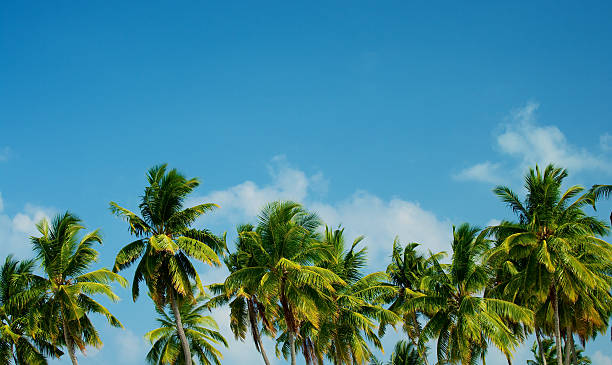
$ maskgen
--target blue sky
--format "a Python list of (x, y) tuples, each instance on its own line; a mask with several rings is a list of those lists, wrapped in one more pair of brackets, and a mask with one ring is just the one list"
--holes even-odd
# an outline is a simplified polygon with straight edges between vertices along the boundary
[[(374, 2), (245, 3), (163, 2), (6, 2), (0, 12), (0, 254), (28, 255), (27, 237), (37, 219), (68, 209), (82, 217), (89, 228), (101, 228), (105, 238), (99, 265), (110, 266), (118, 249), (130, 239), (123, 223), (107, 211), (110, 199), (135, 209), (147, 168), (163, 161), (204, 182), (191, 201), (214, 201), (223, 207), (198, 223), (219, 232), (233, 232), (236, 223), (252, 220), (260, 205), (271, 199), (298, 199), (333, 225), (344, 223), (351, 237), (366, 233), (373, 269), (383, 269), (394, 235), (405, 241), (418, 241), (431, 250), (447, 249), (451, 226), (465, 221), (482, 226), (509, 216), (509, 211), (492, 195), (491, 188), (500, 182), (521, 190), (521, 178), (527, 166), (553, 161), (570, 169), (570, 184), (610, 183), (612, 179), (612, 26), (609, 21), (612, 3), (591, 1), (588, 6), (575, 2), (442, 3)], [(127, 327), (127, 331), (109, 330), (99, 322), (105, 346), (82, 360), (82, 364), (140, 363), (145, 346), (142, 335), (153, 327), (153, 306), (144, 298), (133, 304), (127, 289), (119, 289), (123, 301), (111, 307)], [(612, 364), (607, 333), (587, 349), (601, 364)], [(248, 342), (225, 351), (228, 364), (257, 356)], [(224, 271), (201, 267), (201, 275), (209, 282), (223, 279)], [(597, 213), (605, 219), (612, 206), (608, 200)], [(390, 346), (398, 337), (388, 336), (384, 341)], [(214, 313), (222, 321), (225, 313)]]

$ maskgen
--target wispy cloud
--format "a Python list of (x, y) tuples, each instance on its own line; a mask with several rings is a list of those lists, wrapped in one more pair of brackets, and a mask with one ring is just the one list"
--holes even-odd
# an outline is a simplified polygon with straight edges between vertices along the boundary
[(458, 173), (452, 176), (457, 180), (473, 180), (496, 184), (504, 180), (502, 179), (500, 171), (500, 164), (487, 161), (488, 162), (479, 163), (465, 169)]
[(30, 256), (31, 248), (29, 241), (29, 237), (37, 233), (35, 224), (42, 219), (51, 216), (54, 210), (50, 208), (37, 206), (30, 204), (26, 204), (22, 210), (12, 216), (4, 212), (4, 203), (2, 194), (0, 192), (0, 235), (3, 241), (0, 247), (0, 256), (4, 256), (8, 254), (13, 254), (18, 257), (22, 258)]
[(8, 161), (12, 153), (10, 147), (6, 146), (1, 148), (0, 149), (0, 162)]
[(592, 359), (594, 364), (603, 365), (612, 365), (612, 357), (608, 356), (604, 354), (600, 351), (596, 351), (592, 357)]
[[(514, 110), (510, 114), (506, 123), (502, 124), (500, 131), (495, 137), (495, 147), (499, 152), (500, 158), (507, 162), (482, 162), (466, 168), (453, 176), (459, 180), (471, 180), (492, 183), (496, 183), (503, 179), (504, 172), (515, 173), (535, 164), (544, 165), (552, 163), (575, 172), (588, 170), (604, 172), (609, 174), (612, 169), (612, 162), (609, 157), (572, 144), (565, 135), (556, 125), (541, 125), (537, 123), (537, 111), (540, 104), (533, 102), (529, 102), (522, 107)], [(610, 135), (605, 134), (600, 137), (600, 144), (603, 150), (609, 147), (611, 140)]]
[(137, 335), (127, 328), (119, 331), (113, 338), (117, 351), (115, 354), (116, 360), (116, 364), (133, 364), (141, 362), (145, 357), (150, 345), (145, 340), (143, 336)]

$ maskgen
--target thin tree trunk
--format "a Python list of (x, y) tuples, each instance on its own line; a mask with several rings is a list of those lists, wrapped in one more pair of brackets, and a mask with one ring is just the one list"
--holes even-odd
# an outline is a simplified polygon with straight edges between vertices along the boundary
[(290, 349), (291, 355), (291, 365), (296, 365), (296, 361), (295, 344), (295, 335), (294, 333), (290, 331), (289, 334)]
[[(429, 365), (426, 350), (424, 354), (423, 353), (423, 357), (422, 359), (424, 363), (424, 365)], [(417, 348), (418, 350), (418, 347)]]
[(63, 329), (64, 337), (69, 356), (73, 365), (78, 365), (77, 359), (75, 354), (73, 342), (69, 336), (68, 331), (68, 323), (66, 319), (65, 315), (62, 310), (62, 317)]
[(270, 363), (265, 350), (263, 346), (259, 332), (257, 332), (257, 339), (258, 345), (260, 349), (260, 352), (264, 361), (266, 365), (270, 365)]
[(571, 351), (570, 340), (569, 340), (572, 335), (570, 332), (566, 332), (565, 339), (565, 357), (564, 362), (565, 360), (565, 365), (570, 365)]
[(537, 340), (540, 357), (542, 358), (543, 365), (547, 365), (547, 361), (545, 356), (543, 352), (542, 344), (540, 336), (539, 330), (537, 327), (535, 330), (536, 340)]
[(251, 326), (251, 330), (258, 349), (261, 354), (266, 365), (270, 365), (268, 358), (262, 343), (260, 334), (257, 323), (256, 314), (252, 300), (247, 300), (248, 307), (249, 313), (249, 318)]
[(173, 292), (174, 288), (169, 288), (170, 292), (170, 297), (171, 305), (175, 319), (177, 330), (182, 347), (185, 360), (185, 365), (192, 365), (192, 361), (190, 347), (185, 335), (184, 329), (182, 324), (181, 317), (177, 302)]
[(577, 356), (575, 346), (573, 333), (570, 339), (571, 348), (572, 352), (572, 363), (575, 365), (577, 365)]
[(284, 279), (280, 279), (280, 298), (281, 304), (287, 327), (289, 334), (289, 338), (291, 354), (291, 364), (296, 365), (295, 337), (297, 330), (297, 326), (295, 322), (292, 311), (285, 295), (285, 283)]
[(512, 360), (509, 354), (506, 354), (506, 357), (508, 365), (512, 365)]
[(559, 316), (558, 302), (558, 298), (556, 284), (555, 282), (552, 289), (554, 317), (555, 335), (556, 339), (557, 365), (563, 365), (562, 341), (561, 338)]

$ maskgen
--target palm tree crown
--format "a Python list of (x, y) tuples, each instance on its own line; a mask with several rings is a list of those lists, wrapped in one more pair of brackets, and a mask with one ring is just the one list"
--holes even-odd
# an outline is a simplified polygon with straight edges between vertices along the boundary
[(66, 346), (73, 364), (77, 363), (74, 351), (75, 346), (84, 351), (86, 346), (100, 347), (102, 343), (89, 317), (88, 313), (97, 313), (105, 316), (111, 326), (122, 328), (121, 322), (102, 305), (88, 295), (100, 293), (115, 302), (119, 299), (113, 292), (110, 284), (116, 282), (123, 286), (128, 285), (124, 278), (108, 269), (88, 270), (92, 263), (98, 260), (98, 252), (93, 248), (93, 244), (101, 244), (102, 240), (97, 230), (88, 233), (78, 238), (80, 232), (83, 228), (80, 219), (67, 212), (55, 217), (50, 224), (45, 218), (37, 226), (41, 237), (32, 237), (32, 245), (45, 276), (36, 276), (32, 292), (42, 296), (44, 303), (39, 310), (46, 319), (44, 329), (55, 342)]
[(187, 179), (175, 169), (167, 171), (167, 165), (160, 165), (149, 169), (147, 176), (148, 184), (139, 206), (141, 217), (111, 201), (110, 206), (112, 212), (126, 219), (129, 225), (129, 231), (138, 238), (120, 250), (115, 261), (114, 272), (125, 269), (141, 258), (134, 275), (132, 290), (134, 302), (139, 294), (139, 284), (143, 279), (147, 285), (152, 298), (158, 308), (164, 307), (167, 303), (171, 303), (184, 352), (184, 357), (187, 364), (192, 364), (189, 346), (182, 330), (181, 319), (177, 301), (181, 298), (194, 299), (191, 280), (195, 281), (196, 286), (202, 293), (204, 290), (199, 276), (190, 260), (192, 258), (213, 265), (221, 265), (217, 254), (225, 250), (225, 240), (217, 237), (205, 229), (192, 229), (191, 225), (203, 214), (217, 207), (211, 203), (197, 205), (190, 208), (184, 208), (183, 204), (186, 198), (199, 184), (197, 179)]
[[(36, 262), (29, 260), (19, 262), (9, 255), (0, 269), (0, 362), (4, 364), (47, 364), (45, 356), (59, 357), (64, 353), (51, 343), (48, 334), (39, 327), (44, 319), (36, 309), (42, 303), (39, 295), (28, 295), (34, 283), (33, 268)], [(19, 299), (26, 299), (23, 303), (19, 304)]]

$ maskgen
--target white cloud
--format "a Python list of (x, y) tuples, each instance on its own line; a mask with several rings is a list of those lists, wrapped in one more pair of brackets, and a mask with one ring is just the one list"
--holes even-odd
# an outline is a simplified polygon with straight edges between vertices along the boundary
[(116, 359), (116, 364), (130, 364), (141, 363), (145, 357), (150, 345), (145, 340), (143, 336), (136, 335), (131, 331), (127, 329), (119, 331), (113, 338), (115, 345), (116, 353), (114, 354)]
[(11, 151), (10, 147), (6, 146), (2, 148), (0, 148), (0, 162), (8, 161), (11, 155)]
[(492, 226), (496, 226), (500, 224), (502, 222), (498, 219), (494, 218), (491, 218), (486, 224), (487, 227)]
[[(503, 157), (509, 157), (512, 161), (508, 166), (489, 162), (479, 163), (463, 170), (454, 176), (460, 179), (490, 182), (495, 182), (500, 179), (499, 171), (510, 171), (513, 175), (537, 164), (543, 166), (551, 163), (574, 172), (586, 170), (597, 171), (608, 173), (612, 168), (612, 161), (604, 156), (595, 154), (586, 149), (571, 144), (565, 135), (556, 125), (537, 125), (536, 113), (540, 105), (530, 101), (524, 106), (511, 112), (507, 122), (502, 125), (501, 132), (495, 138), (495, 146)], [(611, 136), (606, 134), (600, 137), (600, 143), (603, 150), (610, 144)]]
[(193, 204), (205, 202), (214, 202), (222, 208), (212, 215), (233, 223), (238, 223), (242, 219), (255, 217), (261, 208), (268, 202), (281, 199), (285, 200), (304, 201), (309, 191), (320, 191), (325, 189), (325, 181), (320, 173), (309, 177), (302, 171), (294, 168), (289, 165), (284, 157), (280, 156), (274, 158), (268, 169), (269, 173), (272, 178), (272, 183), (264, 186), (258, 186), (255, 182), (248, 180), (224, 190), (214, 191), (206, 196), (193, 198), (187, 204)]
[[(365, 243), (368, 247), (371, 264), (376, 264), (390, 255), (392, 244), (395, 236), (399, 236), (402, 243), (417, 242), (421, 244), (421, 249), (425, 252), (447, 250), (449, 245), (451, 232), (451, 223), (446, 220), (441, 220), (432, 213), (422, 208), (418, 203), (406, 201), (399, 198), (384, 200), (372, 194), (362, 191), (355, 193), (349, 198), (337, 204), (329, 204), (318, 202), (307, 203), (308, 207), (318, 212), (326, 223), (333, 227), (342, 224), (345, 228), (346, 238), (351, 240), (360, 235), (366, 235)], [(378, 269), (384, 269), (384, 265), (377, 265)]]
[(252, 181), (246, 181), (221, 191), (214, 191), (207, 195), (192, 199), (188, 204), (195, 204), (205, 202), (214, 202), (222, 207), (207, 217), (207, 224), (217, 224), (226, 226), (244, 222), (255, 222), (257, 214), (266, 203), (276, 200), (294, 200), (302, 203), (309, 209), (317, 212), (326, 223), (332, 227), (343, 224), (348, 241), (365, 234), (371, 262), (379, 258), (386, 258), (390, 253), (394, 237), (398, 234), (402, 242), (420, 242), (424, 251), (438, 251), (448, 248), (451, 232), (451, 224), (446, 220), (441, 220), (434, 214), (421, 207), (418, 203), (395, 198), (386, 200), (364, 191), (357, 191), (346, 199), (334, 204), (323, 203), (316, 194), (322, 190), (321, 185), (326, 185), (324, 177), (320, 174), (309, 176), (304, 172), (291, 166), (283, 159), (276, 158), (270, 166), (271, 183), (261, 186)]
[(4, 256), (8, 254), (13, 254), (20, 258), (31, 257), (31, 248), (29, 242), (29, 237), (38, 233), (34, 225), (42, 219), (50, 217), (54, 213), (52, 209), (37, 206), (30, 204), (26, 204), (22, 211), (11, 216), (3, 211), (4, 206), (1, 194), (0, 196), (0, 239), (2, 240), (0, 246), (0, 256)]
[(603, 365), (612, 365), (612, 358), (609, 356), (605, 355), (600, 351), (596, 351), (592, 358), (594, 364)]
[(456, 180), (472, 180), (479, 181), (496, 184), (502, 182), (503, 180), (500, 176), (500, 164), (487, 161), (482, 163), (477, 164), (463, 170), (457, 174), (453, 176)]

